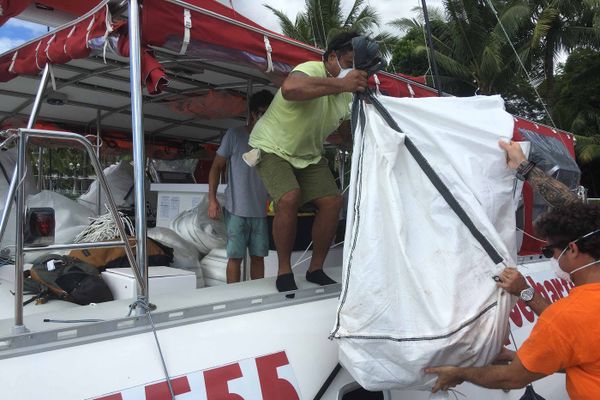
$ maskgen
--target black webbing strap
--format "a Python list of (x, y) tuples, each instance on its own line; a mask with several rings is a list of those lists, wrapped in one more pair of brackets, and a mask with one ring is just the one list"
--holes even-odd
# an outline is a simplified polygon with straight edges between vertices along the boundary
[[(404, 140), (405, 146), (431, 182), (447, 203), (469, 230), (473, 236), (480, 244), (495, 264), (502, 262), (503, 258), (497, 251), (483, 234), (479, 231), (470, 218), (448, 188), (437, 174), (423, 155), (407, 135)], [(387, 124), (396, 131), (402, 133), (402, 131), (396, 122), (382, 104), (370, 93), (370, 92), (365, 95), (366, 99), (372, 104)]]
[(315, 396), (313, 400), (320, 400), (335, 378), (339, 372), (341, 368), (341, 364), (337, 363), (333, 370), (327, 378)]

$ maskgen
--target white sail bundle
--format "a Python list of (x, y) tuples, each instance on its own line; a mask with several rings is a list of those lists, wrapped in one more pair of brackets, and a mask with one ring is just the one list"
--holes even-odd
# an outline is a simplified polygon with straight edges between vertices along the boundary
[[(515, 265), (516, 251), (515, 214), (519, 193), (514, 193), (515, 175), (506, 165), (505, 153), (498, 145), (499, 139), (510, 140), (513, 132), (513, 117), (505, 112), (501, 97), (402, 99), (378, 96), (377, 100), (389, 112), (387, 121), (371, 102), (362, 102), (355, 134), (344, 257), (343, 281), (337, 317), (332, 336), (338, 340), (340, 361), (356, 380), (367, 390), (408, 389), (430, 390), (436, 377), (424, 374), (424, 367), (440, 365), (484, 365), (490, 363), (498, 353), (507, 336), (509, 312), (512, 306), (511, 297), (498, 288), (493, 278), (507, 265)], [(389, 120), (396, 123), (401, 132), (390, 127)]]

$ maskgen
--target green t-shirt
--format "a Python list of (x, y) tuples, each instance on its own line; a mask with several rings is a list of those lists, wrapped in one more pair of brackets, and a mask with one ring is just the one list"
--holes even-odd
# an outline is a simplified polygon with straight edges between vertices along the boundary
[[(301, 169), (318, 162), (323, 152), (323, 143), (326, 137), (335, 131), (343, 120), (349, 119), (352, 93), (344, 93), (325, 96), (310, 100), (302, 101), (289, 101), (284, 99), (279, 89), (266, 113), (258, 120), (250, 136), (249, 145), (264, 152), (275, 154), (289, 162), (293, 167)], [(296, 66), (293, 71), (298, 71), (312, 77), (327, 77), (324, 62), (310, 61)]]

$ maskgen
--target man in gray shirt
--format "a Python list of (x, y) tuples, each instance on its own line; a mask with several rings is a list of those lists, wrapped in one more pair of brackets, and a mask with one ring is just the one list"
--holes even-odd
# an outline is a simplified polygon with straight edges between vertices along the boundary
[[(227, 271), (227, 283), (240, 282), (240, 266), (248, 248), (251, 259), (251, 266), (250, 271), (251, 279), (259, 279), (264, 277), (264, 257), (268, 254), (269, 238), (266, 211), (268, 196), (267, 192), (256, 170), (248, 166), (242, 159), (242, 155), (250, 150), (248, 143), (250, 133), (256, 122), (264, 113), (273, 99), (273, 95), (268, 90), (263, 90), (251, 96), (249, 104), (250, 117), (248, 125), (229, 129), (223, 137), (209, 173), (209, 203), (208, 214), (210, 218), (217, 219), (222, 211), (227, 228), (227, 254), (228, 258)], [(216, 194), (220, 176), (227, 165), (227, 184), (225, 195), (225, 204), (223, 210), (217, 199)]]

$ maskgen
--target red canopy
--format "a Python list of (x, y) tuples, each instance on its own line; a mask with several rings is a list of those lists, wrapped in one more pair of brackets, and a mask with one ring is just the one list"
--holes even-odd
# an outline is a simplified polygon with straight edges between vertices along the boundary
[(4, 54), (0, 58), (0, 81), (2, 82), (10, 80), (21, 74), (36, 75), (43, 69), (46, 63), (57, 64), (63, 64), (73, 59), (83, 58), (88, 56), (91, 51), (90, 43), (95, 39), (105, 37), (114, 29), (107, 6), (108, 0), (103, 0), (89, 12), (72, 23)]

